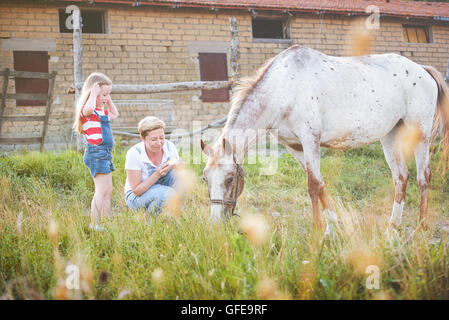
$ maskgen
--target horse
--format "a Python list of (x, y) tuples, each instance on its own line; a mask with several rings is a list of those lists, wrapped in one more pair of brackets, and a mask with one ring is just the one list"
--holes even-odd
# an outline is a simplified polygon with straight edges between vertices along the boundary
[(442, 76), (435, 68), (418, 64), (400, 55), (391, 53), (349, 57), (330, 56), (310, 48), (296, 45), (283, 51), (266, 63), (254, 76), (242, 79), (232, 97), (231, 106), (226, 123), (219, 138), (213, 146), (208, 146), (201, 139), (201, 149), (209, 158), (202, 174), (209, 191), (211, 209), (210, 218), (215, 221), (222, 221), (222, 213), (227, 217), (233, 213), (237, 199), (243, 191), (245, 174), (241, 166), (249, 148), (257, 138), (257, 133), (266, 130), (271, 133), (276, 132), (278, 141), (283, 144), (305, 171), (307, 178), (307, 187), (311, 202), (314, 226), (323, 228), (320, 214), (319, 201), (322, 206), (327, 225), (326, 234), (332, 232), (331, 226), (338, 221), (332, 209), (320, 171), (320, 147), (346, 150), (360, 147), (380, 141), (394, 181), (394, 201), (388, 228), (400, 227), (409, 175), (403, 152), (397, 141), (401, 128), (417, 127), (419, 131), (419, 140), (414, 149), (420, 197), (419, 222), (424, 222), (428, 208), (428, 193), (431, 177), (429, 148), (438, 132), (441, 136), (439, 144), (443, 149), (442, 158), (447, 159), (449, 140), (449, 89)]

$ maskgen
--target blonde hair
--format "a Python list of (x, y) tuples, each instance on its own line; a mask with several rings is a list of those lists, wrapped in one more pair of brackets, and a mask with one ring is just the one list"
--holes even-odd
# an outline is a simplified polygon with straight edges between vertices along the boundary
[(83, 133), (82, 129), (81, 116), (81, 110), (84, 105), (87, 101), (89, 99), (92, 87), (97, 83), (101, 86), (104, 85), (112, 85), (112, 81), (105, 75), (99, 72), (94, 72), (89, 75), (84, 83), (79, 97), (76, 102), (75, 111), (75, 120), (73, 126), (73, 130), (80, 132), (78, 133)]
[(138, 130), (140, 134), (143, 138), (145, 138), (147, 134), (151, 131), (161, 128), (165, 130), (165, 122), (160, 119), (156, 117), (152, 116), (147, 116), (140, 121), (138, 125)]

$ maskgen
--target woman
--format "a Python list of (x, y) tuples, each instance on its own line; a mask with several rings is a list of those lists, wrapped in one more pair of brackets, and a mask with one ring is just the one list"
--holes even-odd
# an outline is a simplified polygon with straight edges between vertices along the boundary
[[(135, 145), (129, 149), (126, 156), (125, 167), (127, 175), (125, 186), (125, 200), (128, 207), (134, 210), (144, 207), (149, 214), (155, 216), (161, 211), (162, 207), (175, 193), (173, 186), (175, 182), (175, 177), (172, 169), (175, 167), (183, 167), (184, 165), (178, 154), (176, 147), (173, 143), (165, 139), (165, 123), (156, 117), (149, 116), (141, 120), (138, 125), (141, 142)], [(148, 223), (152, 222), (149, 217)]]

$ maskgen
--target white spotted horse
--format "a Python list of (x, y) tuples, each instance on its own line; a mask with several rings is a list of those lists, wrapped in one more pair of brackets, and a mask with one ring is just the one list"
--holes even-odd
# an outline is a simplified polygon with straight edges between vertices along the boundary
[[(306, 172), (308, 192), (311, 200), (314, 225), (322, 227), (319, 205), (320, 201), (327, 221), (326, 233), (332, 232), (332, 224), (336, 222), (336, 216), (330, 205), (324, 182), (320, 172), (320, 147), (339, 149), (354, 149), (380, 141), (394, 180), (394, 199), (390, 227), (400, 226), (409, 175), (404, 157), (396, 141), (401, 126), (419, 127), (419, 141), (414, 149), (420, 197), (420, 208), (419, 221), (425, 221), (428, 205), (428, 193), (431, 176), (429, 147), (435, 134), (440, 132), (445, 157), (448, 151), (449, 129), (449, 89), (441, 74), (434, 67), (420, 65), (398, 54), (376, 54), (354, 57), (333, 57), (303, 46), (292, 46), (268, 61), (253, 77), (242, 79), (232, 99), (232, 103), (225, 126), (219, 139), (211, 148), (201, 140), (202, 151), (209, 157), (203, 176), (208, 186), (211, 203), (211, 219), (221, 221), (223, 212), (228, 216), (234, 209), (237, 199), (243, 190), (244, 174), (241, 165), (258, 132), (265, 130), (272, 133), (276, 131), (277, 138), (295, 158)], [(250, 129), (251, 134), (241, 134)]]

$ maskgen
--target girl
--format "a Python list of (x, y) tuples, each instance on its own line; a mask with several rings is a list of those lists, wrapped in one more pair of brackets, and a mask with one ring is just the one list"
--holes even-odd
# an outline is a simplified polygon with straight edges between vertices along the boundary
[(74, 125), (74, 129), (85, 136), (87, 140), (87, 144), (84, 155), (84, 162), (88, 168), (95, 184), (95, 192), (91, 204), (91, 222), (88, 228), (100, 231), (105, 228), (98, 224), (100, 220), (105, 217), (110, 217), (111, 209), (112, 177), (112, 173), (115, 169), (112, 162), (112, 156), (113, 138), (110, 123), (110, 119), (114, 119), (118, 117), (118, 112), (116, 107), (112, 101), (110, 95), (112, 87), (112, 82), (107, 76), (101, 73), (96, 72), (89, 75), (84, 84), (79, 98), (76, 104), (76, 114)]

